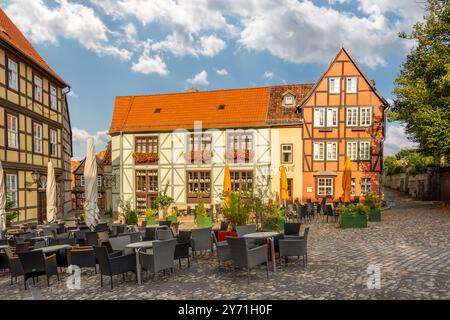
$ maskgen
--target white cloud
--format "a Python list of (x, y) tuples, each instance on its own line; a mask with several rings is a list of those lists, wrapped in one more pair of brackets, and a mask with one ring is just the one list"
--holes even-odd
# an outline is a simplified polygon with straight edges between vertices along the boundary
[[(104, 149), (109, 141), (110, 141), (110, 137), (107, 130), (102, 131), (98, 131), (94, 134), (90, 134), (89, 132), (84, 129), (72, 128), (72, 141), (75, 148), (79, 150), (83, 150), (85, 155), (85, 149), (81, 149), (86, 147), (86, 142), (89, 137), (94, 137), (95, 147), (97, 152)], [(84, 157), (84, 155), (81, 156)]]
[(386, 133), (386, 139), (384, 143), (384, 151), (385, 155), (395, 155), (399, 150), (406, 149), (417, 148), (418, 146), (417, 144), (409, 140), (405, 132), (405, 127), (403, 124), (396, 122), (391, 122), (393, 123), (388, 123)]
[(71, 91), (66, 95), (73, 98), (77, 98), (79, 97), (77, 93), (72, 89), (71, 90)]
[(208, 86), (209, 84), (208, 80), (207, 79), (208, 74), (207, 73), (205, 70), (202, 70), (202, 71), (198, 73), (192, 78), (188, 78), (186, 81), (191, 84), (194, 85), (201, 85)]
[(144, 52), (139, 59), (137, 63), (133, 63), (131, 69), (135, 72), (144, 74), (148, 74), (155, 73), (160, 75), (165, 76), (169, 73), (166, 65), (164, 61), (157, 55), (153, 56), (149, 56), (148, 53)]
[(265, 71), (267, 72), (264, 72), (263, 77), (267, 79), (272, 79), (274, 77), (274, 73), (269, 71)]
[(223, 68), (222, 69), (216, 70), (216, 73), (221, 76), (227, 76), (229, 74), (227, 70), (228, 69)]
[(14, 22), (28, 37), (33, 43), (51, 43), (57, 46), (59, 38), (65, 38), (75, 40), (87, 49), (92, 51), (101, 56), (107, 55), (116, 57), (122, 60), (129, 60), (133, 54), (130, 51), (113, 46), (108, 41), (108, 29), (106, 26), (96, 14), (92, 8), (65, 0), (55, 0), (56, 5), (52, 7), (47, 6), (42, 0), (36, 0), (32, 1), (24, 0), (9, 0), (5, 11)]
[(201, 54), (209, 57), (213, 57), (218, 53), (224, 49), (225, 49), (226, 45), (226, 43), (221, 39), (213, 35), (209, 35), (211, 36), (205, 36), (200, 38), (200, 52)]

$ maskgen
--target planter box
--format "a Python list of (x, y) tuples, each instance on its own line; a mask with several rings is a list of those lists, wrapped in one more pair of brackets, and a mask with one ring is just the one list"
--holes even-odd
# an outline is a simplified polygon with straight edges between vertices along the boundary
[(155, 225), (157, 224), (156, 219), (156, 217), (148, 217), (144, 219), (146, 220), (148, 225)]
[(171, 221), (172, 223), (177, 222), (177, 217), (175, 216), (168, 216), (167, 218), (166, 216), (166, 221)]
[(204, 228), (211, 227), (212, 224), (211, 217), (198, 217), (197, 216), (196, 223), (199, 228)]
[(369, 221), (381, 221), (381, 212), (380, 208), (375, 208), (377, 209), (371, 209), (370, 212), (369, 217)]
[(226, 241), (226, 237), (237, 237), (237, 232), (235, 231), (218, 231), (218, 241)]
[(343, 228), (363, 228), (367, 227), (367, 216), (363, 215), (359, 215), (351, 216), (341, 215), (340, 218), (340, 227)]

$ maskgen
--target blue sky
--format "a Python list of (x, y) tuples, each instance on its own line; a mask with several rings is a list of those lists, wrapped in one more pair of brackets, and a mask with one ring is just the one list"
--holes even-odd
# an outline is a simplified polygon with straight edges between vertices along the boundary
[[(410, 31), (413, 24), (423, 16), (423, 3), (410, 0), (345, 0), (311, 1), (283, 0), (152, 0), (0, 0), (1, 6), (24, 33), (43, 57), (72, 87), (69, 104), (74, 135), (74, 157), (84, 156), (85, 140), (90, 134), (97, 139), (97, 149), (103, 148), (108, 138), (107, 131), (111, 120), (115, 96), (183, 91), (192, 86), (204, 90), (260, 86), (287, 83), (308, 83), (317, 81), (342, 44), (346, 46), (386, 98), (392, 99), (393, 82), (412, 43), (398, 38), (398, 31)], [(400, 124), (395, 123), (388, 126), (385, 154), (392, 154), (400, 149), (411, 146)]]

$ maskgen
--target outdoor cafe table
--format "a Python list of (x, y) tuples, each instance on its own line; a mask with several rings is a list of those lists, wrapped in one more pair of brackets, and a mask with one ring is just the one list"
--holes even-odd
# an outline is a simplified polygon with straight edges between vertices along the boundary
[(136, 258), (136, 267), (137, 281), (139, 285), (142, 284), (141, 275), (141, 267), (140, 263), (139, 254), (140, 249), (149, 248), (153, 247), (153, 241), (142, 241), (144, 242), (139, 242), (131, 243), (126, 245), (126, 248), (131, 248), (135, 250)]
[(274, 237), (278, 235), (280, 233), (272, 231), (268, 231), (270, 232), (260, 232), (250, 233), (243, 236), (244, 238), (255, 239), (267, 239), (270, 241), (271, 247), (271, 253), (273, 268), (273, 272), (276, 273), (276, 267), (275, 250)]
[(61, 245), (57, 245), (45, 247), (34, 249), (31, 251), (39, 251), (39, 250), (43, 252), (44, 254), (48, 253), (57, 252), (57, 251), (71, 248), (72, 246), (67, 244), (63, 244)]

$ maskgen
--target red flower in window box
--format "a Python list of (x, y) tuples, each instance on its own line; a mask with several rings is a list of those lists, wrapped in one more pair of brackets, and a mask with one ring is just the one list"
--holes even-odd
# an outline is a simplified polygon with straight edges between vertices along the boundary
[(213, 155), (213, 152), (211, 151), (189, 151), (185, 153), (185, 157), (186, 161), (195, 161), (195, 162), (199, 161), (205, 162), (210, 161)]
[(231, 160), (231, 161), (235, 160), (244, 161), (250, 161), (252, 160), (254, 156), (254, 152), (253, 150), (237, 149), (227, 150), (226, 156), (227, 160)]
[(157, 162), (159, 161), (159, 157), (157, 154), (153, 153), (148, 153), (134, 152), (133, 155), (133, 157), (136, 163), (142, 164), (147, 163), (152, 163)]

